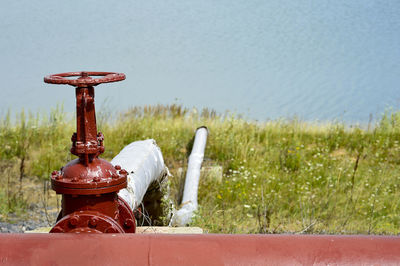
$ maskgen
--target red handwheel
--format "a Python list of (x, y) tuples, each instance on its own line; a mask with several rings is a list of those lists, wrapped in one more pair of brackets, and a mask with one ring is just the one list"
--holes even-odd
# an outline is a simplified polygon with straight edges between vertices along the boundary
[[(84, 71), (80, 72), (71, 72), (56, 74), (49, 75), (44, 78), (44, 82), (54, 84), (65, 84), (78, 87), (85, 86), (94, 86), (98, 85), (102, 83), (107, 83), (121, 81), (125, 79), (125, 74), (121, 73), (109, 72), (87, 72)], [(99, 78), (93, 78), (90, 76), (102, 76)], [(76, 79), (69, 79), (69, 77), (80, 77)]]

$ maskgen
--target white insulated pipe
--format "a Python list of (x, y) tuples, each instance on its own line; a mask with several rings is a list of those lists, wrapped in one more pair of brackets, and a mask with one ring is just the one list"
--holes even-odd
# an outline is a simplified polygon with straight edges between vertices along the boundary
[(196, 211), (198, 207), (198, 202), (197, 200), (201, 166), (203, 161), (207, 138), (208, 132), (207, 128), (204, 126), (197, 129), (196, 132), (192, 150), (189, 157), (184, 189), (181, 207), (178, 211), (175, 212), (171, 220), (170, 225), (175, 226), (185, 226), (190, 223), (193, 216), (194, 211)]
[(128, 181), (127, 188), (120, 190), (118, 194), (121, 197), (127, 202), (132, 210), (134, 210), (140, 205), (149, 186), (153, 181), (161, 179), (165, 175), (169, 173), (164, 164), (164, 162), (162, 154), (154, 139), (149, 139), (147, 140), (133, 142), (123, 148), (119, 154), (111, 160), (111, 164), (115, 165), (119, 165), (128, 172)]

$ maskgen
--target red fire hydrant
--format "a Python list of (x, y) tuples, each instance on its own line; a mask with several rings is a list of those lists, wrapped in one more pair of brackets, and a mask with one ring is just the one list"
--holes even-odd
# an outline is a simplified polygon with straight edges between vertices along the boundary
[[(71, 72), (51, 75), (44, 78), (45, 83), (60, 84), (66, 84), (76, 87), (76, 111), (77, 131), (71, 137), (72, 142), (71, 153), (79, 157), (57, 171), (53, 171), (51, 177), (52, 187), (58, 194), (62, 194), (62, 210), (55, 225), (49, 233), (69, 232), (76, 233), (134, 233), (136, 228), (135, 218), (132, 211), (126, 202), (117, 195), (118, 191), (127, 186), (127, 171), (116, 165), (115, 167), (107, 161), (98, 157), (104, 150), (103, 142), (104, 138), (103, 134), (97, 131), (94, 100), (94, 86), (104, 83), (120, 81), (125, 79), (125, 75), (121, 73), (103, 72)], [(67, 77), (80, 77), (72, 80)], [(100, 78), (93, 78), (89, 76), (95, 76)]]

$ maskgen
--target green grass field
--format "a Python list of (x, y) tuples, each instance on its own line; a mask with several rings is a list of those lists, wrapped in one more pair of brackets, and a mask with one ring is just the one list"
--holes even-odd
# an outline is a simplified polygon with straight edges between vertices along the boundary
[[(106, 150), (102, 157), (110, 160), (126, 145), (133, 141), (151, 138), (155, 139), (162, 150), (165, 161), (173, 176), (170, 180), (173, 200), (177, 199), (182, 181), (181, 168), (185, 169), (195, 129), (199, 126), (206, 125), (210, 132), (206, 149), (204, 167), (222, 167), (222, 182), (212, 171), (203, 176), (200, 182), (199, 197), (200, 208), (192, 224), (213, 233), (289, 233), (344, 234), (400, 234), (400, 113), (387, 113), (380, 121), (366, 129), (347, 126), (342, 123), (309, 123), (296, 120), (276, 120), (263, 123), (251, 122), (229, 115), (220, 116), (207, 109), (201, 111), (189, 110), (177, 105), (135, 108), (119, 115), (117, 119), (108, 119), (109, 114), (98, 112), (98, 129), (104, 133)], [(0, 121), (0, 168), (1, 174), (0, 213), (3, 220), (11, 213), (22, 214), (34, 197), (25, 192), (25, 183), (39, 183), (49, 180), (50, 173), (64, 165), (75, 156), (69, 153), (71, 135), (75, 130), (75, 120), (59, 109), (46, 116), (28, 115), (21, 111), (14, 123), (9, 114)], [(48, 192), (37, 191), (38, 196)]]

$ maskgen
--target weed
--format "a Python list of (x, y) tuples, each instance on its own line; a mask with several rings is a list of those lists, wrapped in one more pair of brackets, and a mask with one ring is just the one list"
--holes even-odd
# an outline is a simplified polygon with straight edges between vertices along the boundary
[[(205, 124), (210, 131), (205, 156), (208, 164), (222, 166), (223, 180), (201, 179), (199, 191), (199, 210), (192, 224), (214, 233), (343, 233), (400, 234), (400, 204), (398, 200), (400, 192), (400, 113), (388, 113), (375, 125), (369, 125), (367, 130), (337, 122), (322, 124), (303, 122), (297, 119), (268, 121), (264, 123), (247, 121), (229, 114), (218, 115), (212, 110), (191, 110), (178, 105), (134, 107), (110, 120), (108, 111), (101, 114), (99, 130), (104, 133), (106, 150), (102, 157), (110, 160), (126, 145), (133, 141), (151, 138), (156, 140), (162, 151), (166, 164), (175, 178), (171, 178), (171, 195), (179, 196), (179, 174), (185, 167), (195, 129)], [(69, 154), (70, 137), (75, 130), (74, 120), (58, 108), (47, 117), (41, 117), (20, 113), (15, 123), (10, 122), (9, 112), (0, 122), (0, 169), (2, 186), (0, 190), (0, 213), (4, 215), (25, 209), (27, 197), (24, 191), (18, 192), (18, 183), (30, 180), (37, 182), (48, 179), (50, 173), (64, 165), (74, 157)], [(56, 204), (46, 201), (46, 205)]]

